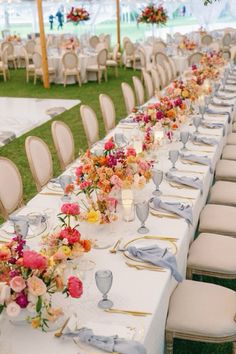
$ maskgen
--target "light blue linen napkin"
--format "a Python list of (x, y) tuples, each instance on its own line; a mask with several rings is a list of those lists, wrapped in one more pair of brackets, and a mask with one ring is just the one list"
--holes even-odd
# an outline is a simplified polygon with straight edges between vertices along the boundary
[(225, 125), (223, 123), (217, 122), (209, 122), (204, 120), (201, 125), (204, 127), (208, 128), (209, 129), (218, 129), (222, 128), (223, 130), (223, 136), (225, 136)]
[(132, 117), (128, 117), (128, 118), (121, 119), (120, 122), (121, 123), (126, 123), (130, 124), (131, 123), (132, 124), (133, 123), (137, 124), (137, 122), (135, 122), (135, 121)]
[(116, 335), (112, 336), (101, 336), (95, 335), (91, 329), (86, 328), (82, 328), (72, 332), (63, 334), (63, 336), (71, 337), (73, 338), (77, 337), (80, 341), (92, 346), (110, 353), (117, 352), (121, 354), (146, 354), (146, 350), (144, 346), (140, 343), (136, 341), (128, 340), (120, 338)]
[(227, 115), (228, 117), (228, 123), (232, 122), (231, 121), (231, 114), (229, 112), (225, 111), (223, 112), (215, 110), (209, 109), (208, 110), (207, 108), (206, 113), (217, 115)]
[(218, 143), (218, 141), (216, 139), (203, 136), (193, 135), (191, 135), (190, 140), (193, 142), (202, 143), (208, 145), (217, 145)]
[(191, 154), (180, 154), (180, 156), (182, 159), (194, 162), (201, 164), (210, 166), (211, 165), (211, 161), (209, 157), (206, 155), (200, 155), (202, 156)]
[(167, 172), (165, 176), (168, 181), (172, 181), (180, 184), (192, 187), (196, 189), (200, 189), (201, 193), (202, 193), (203, 184), (201, 180), (197, 177), (179, 176), (174, 175), (172, 174), (173, 173)]
[(150, 246), (139, 248), (134, 247), (136, 246), (129, 246), (127, 249), (129, 253), (133, 256), (146, 262), (148, 262), (157, 266), (158, 266), (170, 269), (172, 274), (176, 280), (176, 281), (181, 282), (183, 279), (181, 275), (178, 271), (177, 266), (176, 259), (174, 255), (166, 249), (162, 249), (157, 245), (150, 245)]
[(164, 202), (159, 198), (156, 197), (150, 200), (153, 201), (154, 208), (158, 210), (158, 209), (162, 209), (168, 211), (177, 215), (185, 219), (188, 223), (192, 224), (193, 223), (193, 219), (192, 208), (191, 209), (190, 205), (186, 205), (182, 203), (178, 202)]

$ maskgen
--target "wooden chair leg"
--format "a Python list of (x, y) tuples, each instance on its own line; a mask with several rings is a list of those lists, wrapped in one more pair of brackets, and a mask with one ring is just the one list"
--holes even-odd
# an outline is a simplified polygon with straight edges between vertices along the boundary
[(7, 72), (3, 71), (3, 76), (5, 83), (6, 81), (6, 73)]
[(26, 69), (26, 81), (28, 84), (29, 80), (29, 73)]
[(165, 337), (166, 339), (166, 354), (173, 354), (173, 348), (174, 340), (173, 333), (171, 332), (166, 331)]
[(108, 80), (107, 71), (107, 68), (104, 72), (105, 82), (109, 81)]
[(36, 85), (37, 77), (36, 73), (34, 76), (34, 85)]
[(115, 76), (118, 77), (118, 63), (116, 67), (115, 65)]
[(66, 75), (64, 73), (64, 87), (66, 87)]
[(77, 75), (77, 80), (80, 87), (81, 87), (81, 83), (80, 74)]
[(191, 268), (187, 268), (186, 275), (186, 279), (187, 279), (191, 280), (193, 275), (192, 272)]
[(232, 353), (235, 354), (236, 354), (236, 342), (233, 342), (233, 348)]

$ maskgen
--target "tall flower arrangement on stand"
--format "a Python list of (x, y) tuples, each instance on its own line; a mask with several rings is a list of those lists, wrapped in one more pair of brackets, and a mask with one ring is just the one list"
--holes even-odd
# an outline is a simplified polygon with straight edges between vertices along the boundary
[(67, 17), (67, 22), (71, 22), (76, 25), (80, 23), (80, 22), (87, 21), (90, 19), (90, 15), (86, 9), (82, 7), (77, 7), (79, 8), (72, 7), (68, 14), (67, 13), (66, 19)]
[(151, 3), (143, 9), (137, 19), (137, 23), (142, 23), (151, 24), (152, 26), (152, 30), (153, 44), (154, 42), (154, 25), (161, 26), (165, 26), (167, 22), (168, 18), (167, 12), (165, 8), (161, 5), (156, 5), (152, 3)]

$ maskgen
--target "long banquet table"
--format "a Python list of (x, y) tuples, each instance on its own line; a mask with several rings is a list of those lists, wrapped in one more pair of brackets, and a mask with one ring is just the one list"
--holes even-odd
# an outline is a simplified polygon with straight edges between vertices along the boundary
[[(114, 279), (109, 298), (113, 301), (116, 308), (144, 311), (151, 312), (152, 316), (142, 317), (135, 317), (118, 314), (107, 313), (97, 307), (97, 302), (101, 299), (101, 295), (96, 288), (94, 279), (82, 298), (74, 301), (80, 326), (86, 326), (88, 322), (102, 323), (108, 326), (115, 323), (124, 326), (131, 326), (136, 328), (137, 340), (143, 342), (149, 354), (164, 354), (164, 332), (169, 300), (171, 294), (177, 284), (168, 269), (163, 272), (156, 272), (145, 270), (138, 270), (127, 267), (123, 253), (112, 254), (107, 249), (95, 249), (82, 257), (93, 260), (96, 265), (94, 271), (107, 268), (112, 270)], [(183, 201), (179, 196), (189, 198), (186, 202), (192, 203), (194, 221), (191, 227), (183, 219), (158, 218), (150, 214), (146, 224), (150, 231), (149, 235), (171, 236), (177, 238), (177, 252), (176, 256), (178, 268), (181, 274), (185, 277), (187, 255), (190, 244), (194, 237), (200, 213), (206, 202), (209, 190), (213, 180), (213, 175), (210, 171), (209, 166), (199, 165), (187, 165), (179, 161), (176, 166), (180, 170), (189, 171), (190, 177), (195, 175), (203, 180), (203, 192), (193, 189), (178, 189), (171, 187), (165, 179), (160, 186), (164, 196), (176, 195), (168, 200)], [(39, 330), (32, 329), (30, 325), (22, 326), (16, 326), (8, 322), (4, 332), (11, 338), (14, 354), (21, 354), (30, 353), (71, 354), (80, 353), (87, 354), (86, 350), (80, 352), (72, 340), (55, 338), (52, 332), (43, 333)], [(206, 114), (206, 118), (224, 123), (226, 133), (223, 137), (223, 128), (212, 130), (201, 127), (200, 133), (207, 136), (212, 135), (218, 140), (218, 145), (212, 146), (187, 144), (188, 149), (197, 154), (208, 155), (211, 160), (213, 169), (220, 156), (226, 139), (227, 133), (231, 131), (231, 126), (226, 115), (215, 116), (210, 118)], [(121, 236), (124, 243), (138, 236), (137, 230), (140, 224), (137, 218), (132, 222), (128, 223), (121, 218), (112, 225), (107, 225), (106, 235), (102, 235), (112, 244)], [(43, 191), (34, 197), (19, 213), (24, 214), (34, 211), (43, 211), (48, 208), (52, 208), (58, 213), (62, 198), (58, 195), (44, 195), (50, 191), (46, 186)], [(158, 153), (159, 160), (156, 166), (165, 172), (172, 166), (167, 158), (169, 149), (180, 149), (182, 143), (174, 142), (162, 147)], [(155, 185), (150, 181), (140, 195), (146, 199), (150, 198)], [(125, 124), (120, 123), (114, 130), (130, 136), (130, 131)], [(35, 249), (39, 248), (40, 237), (29, 238), (29, 245)], [(87, 238), (91, 230), (82, 222), (80, 229), (82, 235)], [(59, 296), (58, 301), (66, 309), (69, 301)], [(64, 173), (67, 173), (74, 168), (78, 161)], [(194, 128), (189, 124), (188, 130), (193, 132)], [(102, 353), (94, 349), (92, 353)], [(177, 172), (186, 176), (186, 172)]]

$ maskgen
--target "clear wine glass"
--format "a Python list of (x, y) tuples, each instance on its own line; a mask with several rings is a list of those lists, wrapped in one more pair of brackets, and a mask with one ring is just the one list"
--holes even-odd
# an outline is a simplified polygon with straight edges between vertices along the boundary
[(111, 271), (109, 270), (98, 270), (97, 272), (96, 270), (95, 277), (96, 285), (98, 289), (102, 294), (103, 295), (103, 299), (98, 302), (98, 307), (102, 308), (103, 309), (108, 309), (112, 307), (113, 306), (113, 302), (112, 301), (108, 299), (107, 295), (109, 291), (111, 288), (113, 280), (113, 275)]
[(162, 194), (162, 193), (159, 188), (160, 184), (162, 183), (163, 177), (163, 171), (157, 169), (153, 169), (152, 172), (152, 179), (156, 187), (155, 191), (151, 194), (158, 196)]
[(205, 97), (206, 111), (208, 109), (210, 102), (211, 104), (211, 99), (212, 99), (210, 95), (209, 95), (205, 96)]
[(176, 171), (176, 169), (175, 165), (178, 159), (179, 155), (179, 151), (177, 150), (170, 150), (169, 153), (169, 159), (172, 163), (172, 169), (171, 167), (170, 171)]
[(21, 235), (24, 240), (27, 237), (29, 228), (29, 224), (28, 220), (26, 216), (18, 216), (14, 217), (10, 220), (12, 221), (14, 226), (14, 230), (15, 234)]
[(206, 106), (204, 105), (199, 105), (199, 114), (201, 115), (201, 119), (204, 120), (204, 115), (206, 112)]
[(199, 130), (198, 129), (200, 125), (201, 121), (201, 117), (197, 116), (193, 118), (193, 124), (196, 129), (194, 133), (197, 134), (199, 133)]
[(137, 203), (136, 206), (136, 214), (141, 223), (141, 227), (138, 230), (139, 233), (144, 234), (149, 232), (149, 230), (145, 225), (145, 221), (147, 220), (149, 213), (149, 202), (147, 201), (142, 201), (144, 202)]
[(186, 145), (187, 141), (188, 143), (189, 137), (189, 132), (187, 131), (181, 131), (180, 134), (180, 139), (183, 144), (183, 146), (181, 150), (184, 151), (186, 151), (187, 150)]
[(59, 177), (59, 182), (64, 192), (64, 194), (62, 198), (62, 201), (65, 202), (69, 202), (71, 200), (71, 196), (66, 193), (65, 192), (66, 187), (70, 184), (72, 183), (72, 176), (68, 175), (63, 175)]

